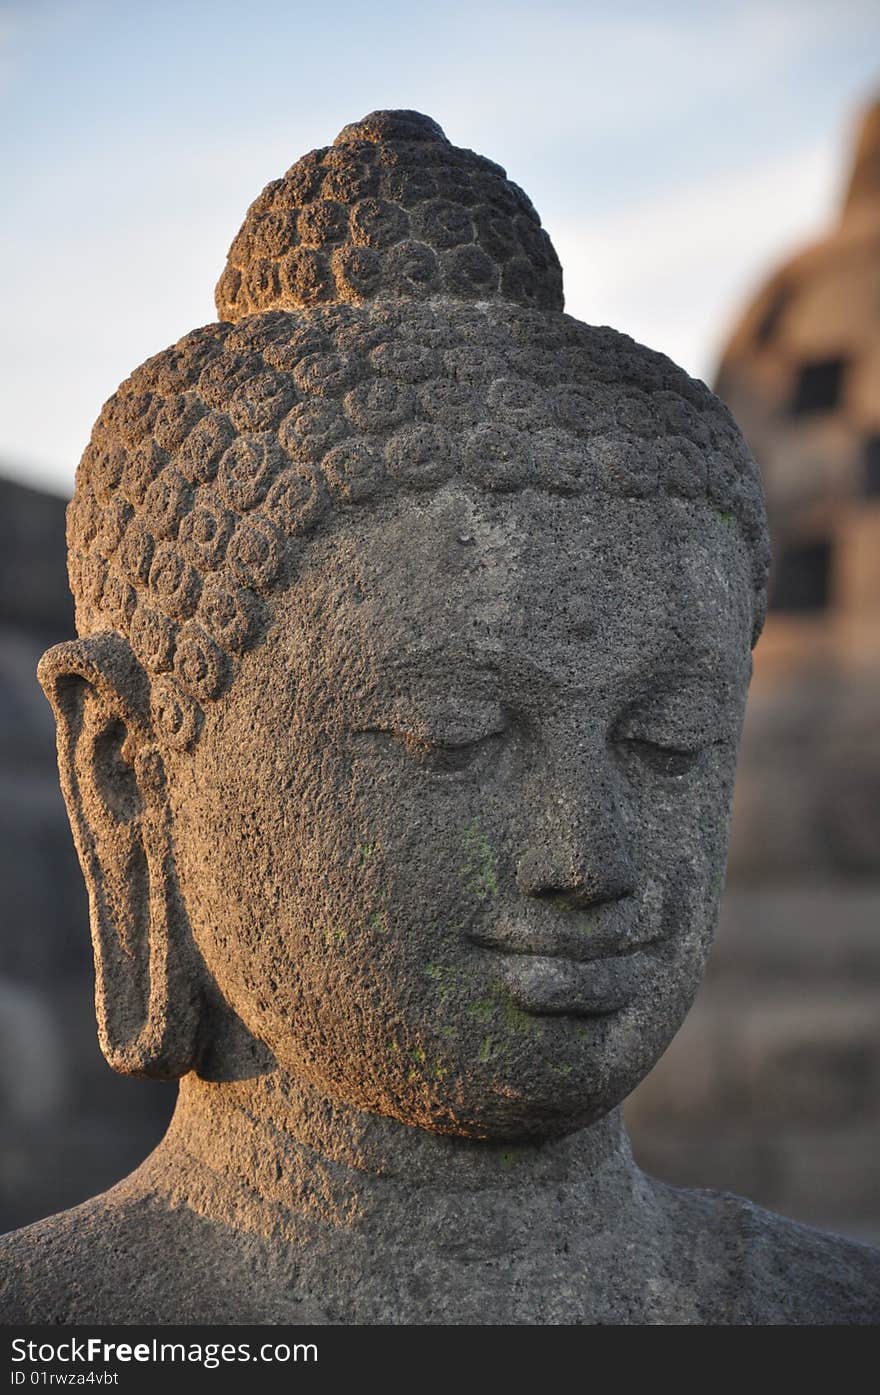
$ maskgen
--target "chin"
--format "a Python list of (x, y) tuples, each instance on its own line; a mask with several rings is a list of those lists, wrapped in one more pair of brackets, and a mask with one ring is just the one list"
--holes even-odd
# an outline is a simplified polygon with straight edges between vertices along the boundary
[(640, 1080), (627, 1069), (619, 1071), (603, 1062), (583, 1063), (560, 1076), (555, 1060), (544, 1058), (527, 1071), (517, 1072), (498, 1069), (492, 1074), (462, 1076), (445, 1082), (445, 1089), (422, 1097), (398, 1098), (390, 1108), (379, 1106), (377, 1112), (388, 1113), (411, 1126), (475, 1141), (506, 1143), (537, 1143), (559, 1139), (592, 1125), (612, 1111)]
[(473, 1108), (459, 1102), (438, 1101), (430, 1108), (401, 1108), (385, 1111), (402, 1123), (434, 1133), (482, 1143), (536, 1144), (561, 1139), (592, 1124), (609, 1112), (614, 1105), (582, 1100), (524, 1099), (499, 1095), (474, 1101)]

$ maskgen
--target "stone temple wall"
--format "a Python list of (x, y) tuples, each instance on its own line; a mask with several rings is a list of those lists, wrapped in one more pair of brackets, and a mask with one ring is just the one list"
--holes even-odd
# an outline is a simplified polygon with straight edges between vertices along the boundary
[(73, 634), (73, 609), (65, 574), (64, 501), (0, 478), (0, 980), (0, 1232), (69, 1206), (117, 1180), (144, 1156), (161, 1135), (173, 1101), (174, 1090), (155, 1083), (122, 1080), (107, 1067), (98, 1049), (92, 1007), (92, 970), (86, 897), (58, 783), (52, 715), (35, 678), (36, 663), (46, 647)]

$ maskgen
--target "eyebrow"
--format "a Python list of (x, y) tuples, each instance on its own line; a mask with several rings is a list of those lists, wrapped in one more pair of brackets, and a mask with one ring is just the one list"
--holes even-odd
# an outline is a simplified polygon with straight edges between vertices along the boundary
[[(538, 682), (558, 691), (588, 695), (590, 686), (570, 681), (561, 675), (556, 667), (550, 668), (521, 653), (513, 656), (500, 650), (431, 645), (409, 648), (403, 653), (390, 655), (384, 668), (403, 677), (410, 675), (424, 662), (438, 659), (476, 674), (485, 673), (508, 679)], [(727, 652), (716, 646), (701, 645), (697, 648), (689, 648), (690, 663), (684, 668), (684, 655), (681, 660), (682, 676), (685, 681), (721, 675), (735, 677)], [(632, 678), (648, 681), (656, 674), (655, 662), (632, 670)], [(675, 636), (678, 642), (683, 643), (681, 636)]]
[(457, 646), (435, 646), (409, 647), (404, 654), (394, 654), (389, 657), (385, 668), (405, 674), (411, 672), (420, 662), (440, 659), (457, 667), (464, 667), (476, 672), (484, 672), (506, 677), (514, 667), (523, 674), (546, 682), (558, 684), (558, 674), (522, 656), (513, 659), (502, 651), (479, 649), (474, 650)]

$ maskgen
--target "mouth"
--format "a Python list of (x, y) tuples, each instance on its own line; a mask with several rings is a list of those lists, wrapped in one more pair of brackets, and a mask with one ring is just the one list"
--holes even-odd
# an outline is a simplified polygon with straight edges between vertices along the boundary
[(514, 923), (469, 932), (468, 939), (490, 953), (493, 974), (509, 993), (515, 1005), (527, 1013), (538, 1016), (569, 1015), (580, 1017), (605, 1016), (622, 1008), (639, 992), (654, 960), (659, 937), (638, 941), (610, 926), (589, 931), (551, 928), (543, 932)]
[(533, 1015), (571, 1015), (581, 1017), (603, 1016), (617, 1011), (628, 1003), (638, 992), (648, 967), (649, 951), (645, 949), (580, 962), (550, 956), (498, 953), (494, 971), (517, 1007)]

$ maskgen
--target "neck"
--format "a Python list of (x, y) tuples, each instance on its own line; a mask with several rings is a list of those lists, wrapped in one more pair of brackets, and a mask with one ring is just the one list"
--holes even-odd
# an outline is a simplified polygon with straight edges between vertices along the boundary
[(402, 1204), (409, 1212), (417, 1195), (417, 1209), (429, 1229), (448, 1213), (451, 1195), (482, 1210), (528, 1214), (527, 1194), (552, 1193), (561, 1207), (595, 1220), (596, 1230), (607, 1228), (609, 1218), (645, 1205), (647, 1187), (633, 1160), (619, 1110), (562, 1139), (529, 1143), (481, 1142), (427, 1132), (386, 1117), (364, 1113), (278, 1071), (252, 1081), (209, 1083), (190, 1075), (183, 1082), (172, 1126), (149, 1166), (152, 1184), (216, 1220), (247, 1216), (245, 1229), (300, 1229), (305, 1220), (348, 1226), (370, 1225), (372, 1216), (385, 1228), (391, 1211)]

